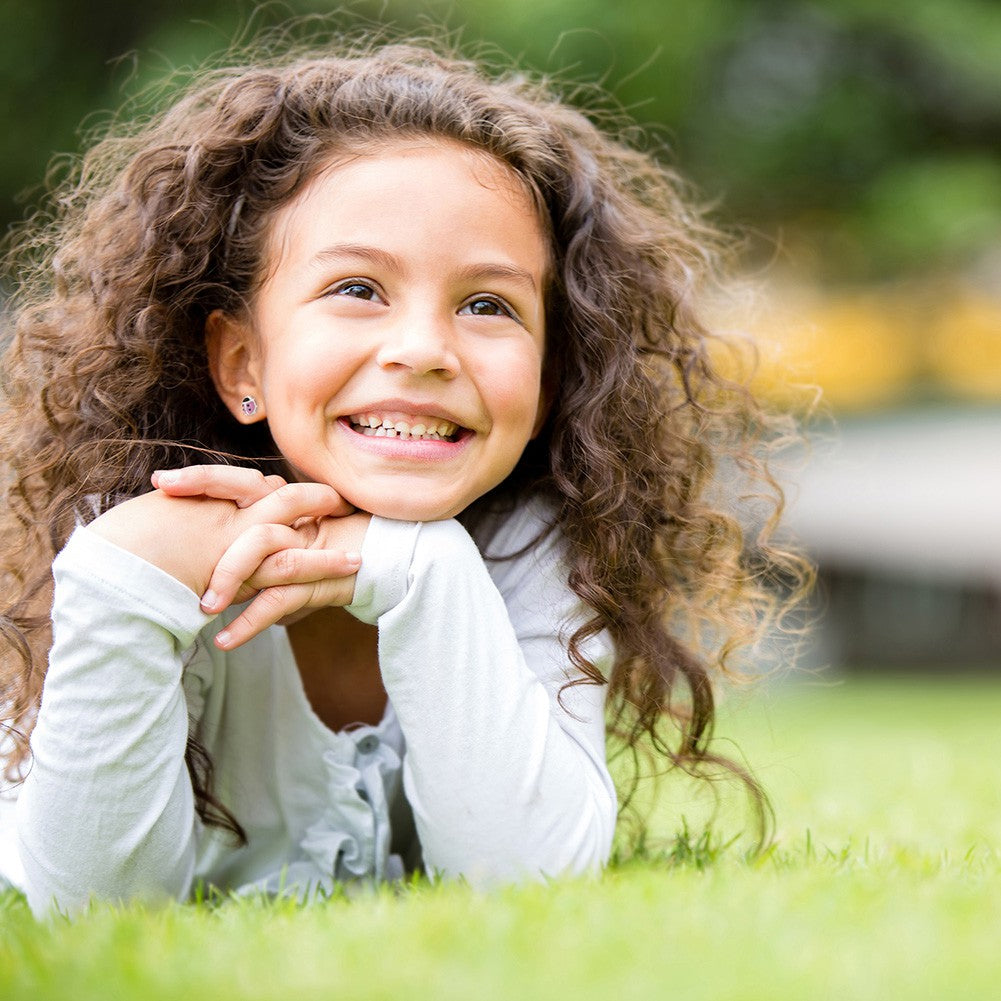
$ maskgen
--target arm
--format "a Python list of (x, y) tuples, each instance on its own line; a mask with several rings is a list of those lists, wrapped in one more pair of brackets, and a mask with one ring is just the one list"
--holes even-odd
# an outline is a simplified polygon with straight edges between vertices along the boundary
[[(38, 720), (32, 737), (33, 765), (19, 796), (19, 839), (30, 905), (35, 910), (81, 907), (92, 896), (110, 899), (184, 897), (189, 892), (197, 826), (185, 757), (189, 714), (181, 687), (182, 657), (211, 617), (199, 609), (199, 596), (219, 555), (231, 540), (277, 533), (281, 540), (299, 537), (290, 524), (345, 505), (333, 491), (317, 485), (263, 483), (258, 496), (244, 499), (174, 499), (155, 493), (127, 501), (76, 532), (54, 563), (53, 641)], [(227, 474), (235, 481), (251, 470)], [(336, 555), (328, 572), (337, 573)]]
[[(583, 611), (562, 577), (557, 549), (553, 541), (499, 567), (505, 581), (503, 597), (468, 534), (454, 521), (416, 525), (375, 519), (364, 542), (352, 613), (366, 621), (378, 622), (380, 662), (385, 685), (407, 740), (404, 780), (429, 870), (487, 885), (528, 876), (552, 876), (598, 869), (608, 858), (616, 814), (615, 794), (604, 756), (604, 686), (581, 685), (559, 692), (571, 675), (561, 631), (570, 633)], [(603, 671), (610, 669), (611, 649), (601, 640), (589, 653)]]
[(89, 529), (80, 528), (55, 561), (54, 639), (39, 718), (32, 737), (33, 763), (18, 798), (18, 832), (30, 906), (39, 914), (54, 904), (61, 909), (79, 909), (92, 896), (110, 899), (184, 897), (190, 889), (196, 821), (184, 754), (188, 730), (187, 710), (181, 689), (182, 653), (209, 619), (199, 611), (196, 596), (168, 574), (108, 542)]
[[(225, 466), (210, 467), (200, 466), (186, 469), (182, 478), (191, 494), (171, 496), (159, 489), (116, 505), (89, 524), (91, 531), (170, 574), (198, 595), (203, 594), (222, 555), (240, 538), (249, 534), (259, 543), (266, 539), (273, 552), (299, 544), (299, 534), (291, 526), (308, 523), (325, 516), (343, 516), (354, 510), (331, 487), (316, 483), (286, 483), (278, 477), (264, 477), (252, 470)], [(225, 484), (225, 492), (208, 493), (199, 483)], [(170, 473), (158, 473), (153, 475), (155, 484)]]

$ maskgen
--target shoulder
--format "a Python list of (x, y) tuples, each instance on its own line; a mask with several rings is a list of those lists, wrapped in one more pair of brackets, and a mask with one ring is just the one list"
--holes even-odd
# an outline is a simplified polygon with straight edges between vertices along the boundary
[(562, 550), (562, 540), (556, 522), (556, 511), (552, 502), (540, 496), (531, 496), (511, 508), (490, 512), (483, 517), (470, 532), (485, 560), (500, 561), (515, 559), (526, 553), (538, 553)]
[(517, 593), (531, 601), (554, 601), (557, 592), (569, 592), (564, 540), (556, 523), (556, 512), (552, 502), (534, 495), (510, 510), (490, 514), (473, 529), (473, 536), (492, 579), (507, 600)]

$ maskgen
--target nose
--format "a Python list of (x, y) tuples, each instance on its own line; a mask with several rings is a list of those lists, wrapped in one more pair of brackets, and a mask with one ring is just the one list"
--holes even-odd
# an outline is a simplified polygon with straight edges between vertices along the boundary
[(458, 373), (460, 365), (447, 320), (425, 312), (409, 312), (387, 331), (377, 354), (378, 364), (384, 368), (404, 368), (417, 375), (435, 374), (450, 379)]

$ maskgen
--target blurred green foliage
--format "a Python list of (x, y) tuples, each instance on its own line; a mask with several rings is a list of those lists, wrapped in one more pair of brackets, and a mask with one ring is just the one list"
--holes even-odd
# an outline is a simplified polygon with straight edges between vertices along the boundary
[(650, 127), (676, 163), (719, 208), (719, 216), (763, 235), (759, 252), (768, 256), (777, 240), (792, 259), (808, 247), (810, 266), (819, 279), (872, 281), (909, 273), (974, 271), (998, 253), (1001, 236), (1001, 5), (993, 0), (813, 0), (504, 0), (359, 0), (346, 6), (307, 0), (260, 6), (226, 0), (0, 0), (0, 116), (0, 225), (22, 216), (39, 197), (45, 169), (54, 154), (79, 152), (82, 135), (126, 98), (173, 67), (199, 63), (239, 36), (299, 14), (330, 13), (335, 25), (378, 24), (448, 36), (463, 49), (488, 44), (520, 65), (566, 80), (598, 83), (635, 119)]

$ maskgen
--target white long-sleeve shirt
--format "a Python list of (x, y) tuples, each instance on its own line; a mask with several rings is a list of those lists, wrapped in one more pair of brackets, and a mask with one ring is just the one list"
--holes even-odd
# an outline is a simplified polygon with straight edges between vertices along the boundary
[[(28, 901), (36, 912), (79, 907), (89, 899), (185, 898), (199, 881), (226, 889), (288, 890), (302, 894), (329, 891), (337, 881), (392, 879), (421, 854), (427, 870), (482, 885), (598, 869), (609, 854), (617, 805), (604, 754), (604, 685), (563, 686), (573, 678), (564, 641), (587, 614), (568, 585), (553, 535), (511, 559), (486, 560), (458, 522), (406, 523), (373, 518), (364, 541), (351, 614), (379, 627), (379, 665), (390, 702), (380, 724), (332, 732), (308, 704), (285, 629), (273, 626), (231, 653), (218, 650), (210, 639), (237, 610), (213, 620), (201, 612), (196, 595), (168, 574), (81, 527), (55, 561), (54, 639), (39, 717), (32, 739), (33, 764), (18, 797), (18, 839)], [(214, 791), (247, 831), (247, 845), (198, 820), (185, 756), (189, 728), (214, 762)], [(545, 510), (530, 503), (503, 522), (486, 545), (490, 556), (517, 553), (540, 532)], [(605, 637), (596, 637), (586, 654), (607, 677), (613, 653)]]

